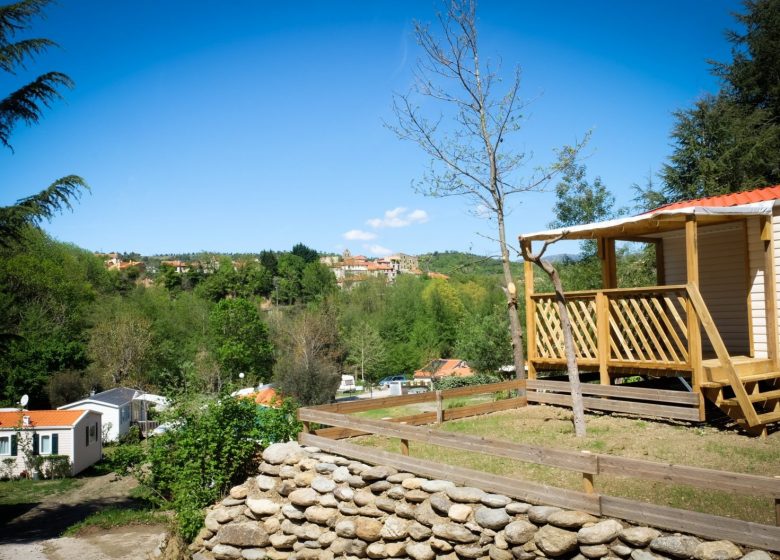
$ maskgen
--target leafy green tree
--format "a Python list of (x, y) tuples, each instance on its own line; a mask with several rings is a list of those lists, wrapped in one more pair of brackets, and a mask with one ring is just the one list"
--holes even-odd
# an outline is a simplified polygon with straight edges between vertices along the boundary
[(158, 283), (166, 288), (171, 295), (176, 295), (181, 292), (183, 288), (182, 281), (182, 277), (173, 266), (167, 265), (160, 265), (157, 280)]
[(302, 243), (297, 243), (292, 249), (291, 253), (303, 259), (306, 264), (314, 262), (318, 262), (319, 258), (319, 253), (315, 250), (307, 246)]
[(458, 334), (456, 348), (458, 357), (467, 361), (472, 368), (481, 373), (496, 373), (501, 367), (512, 363), (511, 341), (509, 335), (509, 326), (502, 309), (496, 308), (493, 313), (486, 315), (470, 315), (463, 322)]
[(453, 355), (459, 324), (463, 317), (465, 311), (461, 301), (452, 285), (444, 280), (435, 279), (428, 282), (421, 294), (421, 298), (428, 316), (426, 322), (425, 335), (436, 334), (432, 341), (440, 357), (449, 358)]
[(746, 0), (745, 13), (736, 15), (737, 21), (745, 27), (745, 33), (730, 32), (727, 36), (732, 45), (732, 61), (727, 63), (712, 63), (712, 73), (721, 79), (720, 90), (697, 101), (692, 108), (680, 110), (674, 114), (677, 121), (672, 132), (674, 151), (662, 173), (665, 196), (671, 201), (739, 191), (779, 183), (780, 179), (780, 0)]
[[(73, 201), (88, 187), (80, 176), (69, 175), (58, 179), (39, 193), (24, 198), (9, 206), (0, 207), (0, 246), (6, 246), (21, 240), (27, 227), (36, 226), (43, 220), (48, 220), (63, 209), (70, 209)], [(31, 125), (38, 123), (44, 110), (60, 97), (63, 89), (71, 88), (74, 84), (67, 75), (59, 72), (48, 72), (38, 76), (33, 80), (16, 88), (0, 100), (0, 143), (11, 150), (10, 136), (19, 123)], [(17, 35), (27, 29), (34, 18), (41, 16), (44, 9), (50, 2), (46, 0), (23, 0), (15, 3), (0, 6), (0, 71), (11, 77), (42, 53), (57, 44), (46, 38), (17, 39)]]
[(277, 287), (278, 293), (277, 297), (282, 301), (288, 304), (293, 304), (301, 298), (302, 292), (302, 275), (307, 262), (301, 257), (291, 253), (284, 253), (278, 257), (278, 274)]
[(0, 399), (12, 404), (23, 394), (29, 394), (33, 407), (44, 408), (49, 405), (46, 387), (49, 377), (56, 372), (67, 370), (82, 370), (87, 366), (86, 335), (91, 308), (98, 296), (112, 290), (112, 282), (101, 261), (89, 252), (52, 240), (39, 230), (29, 227), (22, 235), (21, 242), (10, 247), (0, 248), (0, 333), (5, 333), (0, 349)]
[(315, 261), (307, 264), (303, 271), (301, 279), (301, 290), (304, 301), (312, 301), (320, 299), (334, 293), (337, 289), (337, 285), (335, 276), (328, 266)]
[[(566, 169), (556, 187), (556, 202), (554, 208), (555, 220), (550, 223), (550, 227), (559, 228), (607, 220), (618, 216), (625, 212), (615, 209), (615, 198), (598, 176), (590, 183), (586, 176), (587, 170), (585, 164), (573, 164)], [(596, 245), (594, 241), (583, 241), (580, 246), (583, 254), (589, 257), (595, 256), (596, 251)]]
[(256, 307), (247, 300), (238, 298), (221, 300), (211, 312), (209, 319), (209, 341), (215, 358), (223, 372), (235, 379), (240, 372), (246, 373), (249, 384), (267, 381), (270, 377), (273, 360), (273, 348), (269, 339), (268, 328), (261, 318)]
[(273, 277), (278, 274), (277, 265), (277, 256), (273, 251), (265, 250), (260, 253), (259, 257), (260, 263), (269, 273)]

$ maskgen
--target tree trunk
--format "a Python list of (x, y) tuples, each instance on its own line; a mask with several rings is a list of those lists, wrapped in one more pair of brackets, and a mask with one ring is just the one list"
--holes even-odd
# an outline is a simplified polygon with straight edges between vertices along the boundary
[(542, 256), (551, 241), (546, 241), (543, 249), (537, 254), (532, 254), (530, 244), (521, 243), (522, 253), (524, 258), (540, 267), (550, 278), (553, 284), (557, 306), (559, 312), (564, 340), (564, 345), (572, 403), (573, 420), (576, 437), (582, 437), (586, 436), (586, 428), (583, 399), (575, 351), (571, 322), (566, 303), (565, 295), (560, 277), (557, 271), (549, 261), (542, 260)]
[(556, 269), (547, 261), (540, 261), (543, 270), (549, 275), (554, 287), (556, 301), (559, 312), (564, 339), (564, 343), (568, 375), (571, 390), (573, 419), (576, 437), (584, 437), (586, 433), (583, 398), (575, 352), (570, 316), (566, 304), (566, 300), (561, 280)]
[[(507, 309), (509, 317), (510, 332), (514, 363), (516, 374), (516, 379), (521, 380), (526, 378), (523, 329), (519, 317), (517, 293), (517, 289), (513, 279), (510, 265), (509, 252), (507, 246), (505, 234), (505, 228), (503, 216), (499, 214), (498, 219), (498, 229), (502, 263), (507, 301)], [(525, 390), (519, 390), (517, 395), (521, 396), (525, 395)]]

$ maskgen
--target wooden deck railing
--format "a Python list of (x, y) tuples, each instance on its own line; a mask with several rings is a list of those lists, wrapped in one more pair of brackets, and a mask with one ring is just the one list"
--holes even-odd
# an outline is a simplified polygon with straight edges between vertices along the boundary
[[(675, 285), (636, 289), (616, 289), (567, 293), (567, 309), (571, 319), (576, 354), (579, 365), (612, 367), (691, 370), (687, 322), (688, 297), (685, 285)], [(561, 322), (554, 294), (532, 294), (534, 326), (530, 331), (534, 333), (530, 359), (537, 364), (565, 364), (565, 358)]]

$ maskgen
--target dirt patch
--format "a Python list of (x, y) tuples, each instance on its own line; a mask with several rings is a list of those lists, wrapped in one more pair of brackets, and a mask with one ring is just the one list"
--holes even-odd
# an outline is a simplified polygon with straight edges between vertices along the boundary
[(88, 530), (76, 537), (59, 537), (64, 530), (95, 512), (108, 507), (133, 507), (137, 502), (129, 495), (138, 483), (131, 477), (118, 477), (112, 474), (98, 476), (86, 476), (84, 484), (64, 493), (46, 498), (24, 510), (14, 519), (0, 527), (0, 560), (14, 560), (23, 558), (27, 560), (126, 560), (144, 558), (158, 547), (166, 535), (166, 527), (157, 525), (128, 526), (111, 529)]
[(63, 537), (27, 543), (0, 545), (0, 560), (16, 560), (20, 559), (31, 560), (133, 560), (146, 558), (161, 545), (166, 536), (164, 526), (130, 526), (106, 530), (86, 536), (72, 537)]

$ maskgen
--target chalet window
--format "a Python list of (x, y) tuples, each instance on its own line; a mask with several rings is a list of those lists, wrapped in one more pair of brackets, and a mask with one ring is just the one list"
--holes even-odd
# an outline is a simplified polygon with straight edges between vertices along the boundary
[(2, 436), (0, 439), (0, 455), (11, 455), (11, 436)]
[(93, 424), (88, 427), (88, 444), (93, 443), (97, 441), (97, 423)]
[(52, 442), (51, 435), (42, 435), (40, 439), (40, 454), (43, 455), (52, 453)]
[(125, 405), (120, 408), (120, 424), (124, 424), (130, 421), (130, 407), (129, 405)]

